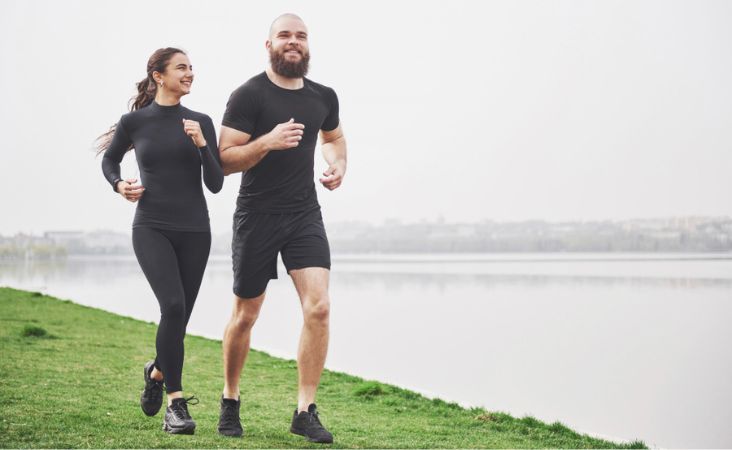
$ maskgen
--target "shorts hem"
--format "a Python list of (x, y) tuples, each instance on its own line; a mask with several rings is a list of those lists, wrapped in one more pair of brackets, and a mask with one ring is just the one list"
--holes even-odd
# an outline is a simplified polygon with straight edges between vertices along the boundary
[(238, 292), (235, 290), (233, 290), (234, 295), (241, 299), (245, 300), (249, 300), (260, 296), (266, 292), (267, 286), (265, 286), (258, 294), (254, 295), (240, 295), (242, 291)]
[(306, 265), (290, 267), (286, 267), (286, 271), (288, 275), (292, 270), (296, 270), (308, 268), (324, 268), (330, 271), (331, 269), (330, 265), (320, 264), (306, 264)]

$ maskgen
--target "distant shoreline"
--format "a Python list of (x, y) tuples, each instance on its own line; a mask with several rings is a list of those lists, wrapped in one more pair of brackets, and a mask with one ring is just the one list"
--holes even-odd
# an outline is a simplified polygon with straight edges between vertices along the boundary
[[(413, 253), (335, 253), (330, 257), (333, 261), (355, 263), (487, 263), (564, 262), (632, 262), (655, 261), (721, 261), (732, 260), (732, 252), (630, 252), (626, 251), (618, 252), (568, 252), (519, 252), (473, 253), (451, 252)], [(109, 260), (129, 260), (136, 261), (134, 254), (71, 254), (59, 259), (64, 260), (90, 260), (94, 261)], [(216, 263), (230, 261), (230, 255), (223, 253), (212, 253), (209, 258), (211, 262)], [(0, 258), (0, 262), (22, 261), (24, 258)], [(31, 258), (37, 261), (44, 261), (44, 258)]]

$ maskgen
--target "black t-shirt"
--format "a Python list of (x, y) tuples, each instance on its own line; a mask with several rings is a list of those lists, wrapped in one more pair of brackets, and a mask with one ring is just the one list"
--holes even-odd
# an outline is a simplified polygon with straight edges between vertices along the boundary
[(318, 206), (314, 180), (314, 153), (317, 142), (319, 130), (330, 131), (339, 126), (339, 108), (337, 96), (334, 90), (305, 78), (303, 88), (294, 90), (279, 87), (263, 72), (249, 80), (232, 93), (227, 105), (222, 124), (251, 135), (250, 141), (270, 132), (277, 125), (293, 118), (295, 122), (305, 124), (304, 133), (298, 146), (290, 149), (271, 151), (253, 167), (242, 173), (240, 190), (237, 204), (238, 208), (249, 211), (269, 213), (298, 212)]
[[(124, 115), (120, 118), (110, 145), (105, 152), (102, 163), (103, 173), (110, 183), (120, 178), (120, 163), (130, 146), (134, 146), (140, 174), (140, 182), (146, 188), (137, 205), (133, 227), (146, 226), (164, 229), (186, 231), (210, 231), (208, 211), (201, 183), (202, 167), (204, 183), (211, 192), (218, 192), (223, 184), (223, 173), (220, 162), (214, 126), (209, 116), (188, 109), (179, 104), (172, 106), (161, 106), (154, 102), (147, 106)], [(198, 149), (184, 130), (182, 119), (199, 121), (207, 146)]]

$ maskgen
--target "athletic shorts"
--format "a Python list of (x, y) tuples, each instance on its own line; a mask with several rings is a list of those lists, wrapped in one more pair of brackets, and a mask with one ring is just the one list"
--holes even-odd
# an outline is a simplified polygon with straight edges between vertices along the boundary
[(310, 267), (321, 267), (329, 269), (331, 264), (329, 244), (323, 222), (320, 207), (300, 212), (276, 214), (254, 212), (237, 209), (234, 215), (233, 227), (232, 254), (234, 278), (233, 289), (234, 294), (242, 298), (252, 298), (261, 295), (265, 290), (270, 279), (277, 279), (277, 256), (280, 252), (288, 274), (292, 270)]

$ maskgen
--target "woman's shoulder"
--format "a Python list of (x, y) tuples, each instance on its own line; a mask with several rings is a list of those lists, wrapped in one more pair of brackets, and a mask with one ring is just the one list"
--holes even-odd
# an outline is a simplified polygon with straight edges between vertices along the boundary
[(144, 120), (149, 117), (149, 111), (147, 107), (143, 107), (126, 113), (121, 116), (120, 121), (124, 126), (133, 126), (142, 120)]
[(213, 122), (209, 115), (201, 112), (195, 111), (185, 107), (183, 107), (184, 115), (188, 116), (187, 119), (195, 120), (199, 122)]
[(132, 138), (135, 133), (146, 123), (149, 121), (149, 111), (144, 106), (143, 108), (134, 110), (126, 113), (121, 116), (118, 125), (126, 134)]

